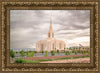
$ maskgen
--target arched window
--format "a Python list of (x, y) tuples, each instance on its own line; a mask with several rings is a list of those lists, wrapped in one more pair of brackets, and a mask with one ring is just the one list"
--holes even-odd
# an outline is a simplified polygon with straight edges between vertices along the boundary
[(43, 44), (41, 44), (41, 50), (43, 50)]
[(61, 49), (61, 43), (59, 43), (59, 49)]
[(53, 50), (54, 48), (54, 42), (53, 44)]
[(50, 34), (49, 32), (49, 36), (50, 38)]

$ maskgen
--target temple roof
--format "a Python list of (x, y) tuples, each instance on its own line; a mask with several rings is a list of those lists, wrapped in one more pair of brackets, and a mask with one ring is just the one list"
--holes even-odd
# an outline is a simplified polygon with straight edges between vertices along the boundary
[(50, 17), (50, 25), (49, 32), (53, 32), (52, 23), (52, 17)]

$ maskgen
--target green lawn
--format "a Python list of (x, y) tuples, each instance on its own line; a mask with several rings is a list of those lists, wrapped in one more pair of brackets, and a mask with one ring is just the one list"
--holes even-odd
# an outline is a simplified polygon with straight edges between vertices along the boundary
[(89, 56), (83, 56), (81, 57), (68, 57), (64, 58), (52, 59), (41, 59), (37, 61), (23, 60), (25, 59), (20, 58), (15, 60), (14, 63), (39, 63), (45, 61), (50, 61), (59, 60), (72, 59), (82, 58), (91, 57)]

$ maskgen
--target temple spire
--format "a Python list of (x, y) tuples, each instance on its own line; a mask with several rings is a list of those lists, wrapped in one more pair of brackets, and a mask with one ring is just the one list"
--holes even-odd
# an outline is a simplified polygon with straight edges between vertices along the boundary
[(50, 24), (52, 24), (52, 15), (50, 18)]
[(52, 26), (52, 15), (50, 18), (50, 26), (48, 34), (49, 39), (50, 38), (54, 38), (54, 32)]
[(50, 29), (48, 30), (52, 31), (53, 30), (52, 27), (52, 15), (50, 18)]

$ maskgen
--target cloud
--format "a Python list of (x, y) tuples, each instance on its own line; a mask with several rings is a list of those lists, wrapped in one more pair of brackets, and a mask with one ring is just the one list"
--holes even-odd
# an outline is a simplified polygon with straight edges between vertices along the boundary
[[(55, 33), (55, 38), (62, 40), (66, 42), (66, 44), (70, 44), (65, 46), (67, 47), (72, 46), (73, 46), (72, 44), (78, 45), (80, 43), (84, 45), (85, 46), (89, 46), (89, 44), (90, 38), (89, 40), (90, 34), (90, 10), (11, 10), (10, 13), (10, 48), (35, 48), (35, 43), (40, 40), (46, 39), (47, 37), (50, 24), (50, 17), (52, 14), (52, 23), (53, 29)], [(81, 41), (79, 40), (78, 39), (78, 38), (82, 40)], [(86, 40), (88, 41), (83, 41)]]

